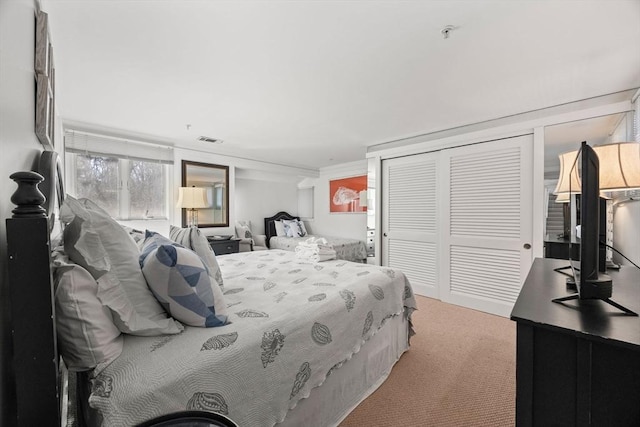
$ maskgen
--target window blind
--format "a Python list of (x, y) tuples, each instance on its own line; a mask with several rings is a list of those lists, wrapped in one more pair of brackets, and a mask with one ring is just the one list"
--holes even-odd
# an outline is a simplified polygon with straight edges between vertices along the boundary
[(297, 190), (298, 206), (298, 214), (301, 218), (308, 219), (313, 219), (314, 215), (314, 205), (313, 201), (314, 197), (314, 191), (313, 186), (309, 188), (301, 188)]
[(67, 130), (65, 133), (65, 151), (68, 152), (82, 154), (88, 154), (94, 156), (99, 156), (123, 158), (135, 160), (158, 162), (164, 164), (174, 164), (173, 148), (169, 146), (146, 142), (79, 131), (73, 130)]

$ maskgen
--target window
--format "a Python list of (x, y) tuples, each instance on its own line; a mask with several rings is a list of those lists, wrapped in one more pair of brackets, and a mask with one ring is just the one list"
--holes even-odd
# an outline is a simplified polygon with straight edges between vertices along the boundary
[(168, 167), (162, 164), (143, 161), (130, 161), (129, 170), (129, 183), (128, 187), (130, 199), (130, 211), (129, 213), (131, 218), (167, 218), (167, 185), (165, 185), (167, 179), (166, 174)]
[(314, 219), (314, 187), (309, 187), (307, 188), (298, 188), (297, 192), (298, 208), (298, 215), (303, 219)]
[(119, 199), (118, 195), (119, 179), (119, 163), (117, 158), (103, 157), (95, 157), (87, 155), (72, 155), (74, 158), (72, 162), (67, 162), (67, 165), (71, 165), (76, 174), (75, 184), (75, 193), (77, 198), (81, 198), (85, 197), (91, 199), (97, 203), (113, 217), (117, 217), (119, 213)]
[(170, 203), (173, 171), (173, 151), (171, 147), (148, 142), (138, 141), (74, 130), (65, 130), (65, 179), (67, 192), (77, 198), (88, 198), (98, 204), (114, 218), (121, 221), (136, 220), (169, 220), (171, 209)]
[(169, 207), (169, 179), (171, 175), (170, 165), (150, 160), (136, 160), (100, 155), (72, 153), (67, 153), (67, 183), (69, 183), (69, 192), (73, 194), (78, 198), (89, 198), (98, 204), (114, 218), (120, 220), (157, 219), (168, 219)]

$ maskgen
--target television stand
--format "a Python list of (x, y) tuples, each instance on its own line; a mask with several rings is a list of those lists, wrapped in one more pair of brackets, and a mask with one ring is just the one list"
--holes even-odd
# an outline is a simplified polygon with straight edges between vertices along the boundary
[(568, 277), (573, 278), (573, 274), (568, 273), (563, 270), (571, 270), (571, 266), (569, 265), (570, 266), (566, 266), (554, 268), (554, 272), (555, 271)]
[[(627, 308), (615, 302), (608, 298), (591, 298), (594, 299), (598, 299), (603, 301), (617, 308), (622, 311), (626, 314), (630, 316), (638, 316), (638, 314)], [(565, 301), (580, 299), (579, 293), (574, 294), (558, 298), (552, 299), (552, 302), (558, 303), (562, 304)]]
[[(552, 299), (573, 295), (577, 290), (567, 289), (565, 278), (553, 270), (568, 264), (562, 260), (536, 258), (511, 313), (511, 319), (517, 322), (516, 353), (516, 427), (529, 427), (553, 425), (574, 426), (638, 426), (640, 419), (640, 341), (640, 317), (624, 315), (614, 306), (597, 302), (580, 304), (568, 309), (568, 304), (551, 303)], [(624, 264), (619, 271), (608, 272), (615, 285), (615, 298), (634, 312), (640, 313), (640, 270)]]

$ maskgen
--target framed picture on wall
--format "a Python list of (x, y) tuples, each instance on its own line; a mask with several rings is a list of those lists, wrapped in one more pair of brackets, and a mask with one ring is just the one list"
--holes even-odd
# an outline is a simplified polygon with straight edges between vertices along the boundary
[(35, 129), (36, 135), (45, 148), (54, 149), (54, 105), (53, 90), (50, 84), (48, 76), (40, 74), (37, 75), (36, 90), (36, 106)]
[(359, 213), (367, 211), (367, 175), (365, 175), (329, 180), (329, 199), (330, 213)]
[(36, 15), (35, 53), (34, 66), (36, 74), (40, 74), (49, 75), (51, 67), (51, 44), (49, 39), (48, 22), (48, 16), (45, 12), (39, 11)]
[(36, 85), (35, 122), (35, 133), (43, 146), (47, 149), (54, 149), (55, 125), (55, 73), (52, 47), (49, 35), (48, 24), (48, 15), (40, 10), (36, 15), (36, 31), (35, 38), (36, 42), (35, 49), (34, 66)]

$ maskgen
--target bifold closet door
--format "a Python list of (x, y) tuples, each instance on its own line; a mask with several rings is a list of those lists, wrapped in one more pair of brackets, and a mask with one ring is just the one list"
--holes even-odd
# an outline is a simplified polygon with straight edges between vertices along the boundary
[(438, 219), (437, 202), (438, 182), (437, 163), (438, 153), (429, 153), (400, 158), (384, 160), (382, 165), (383, 179), (382, 204), (383, 208), (382, 231), (382, 264), (391, 267), (401, 269), (407, 277), (416, 293), (438, 299), (438, 272), (437, 227)]
[(509, 315), (532, 262), (532, 161), (533, 135), (525, 135), (517, 137), (461, 147), (442, 151), (440, 178), (441, 184), (446, 193), (442, 207), (442, 252), (440, 269), (442, 284), (440, 297), (444, 301), (504, 316)]

